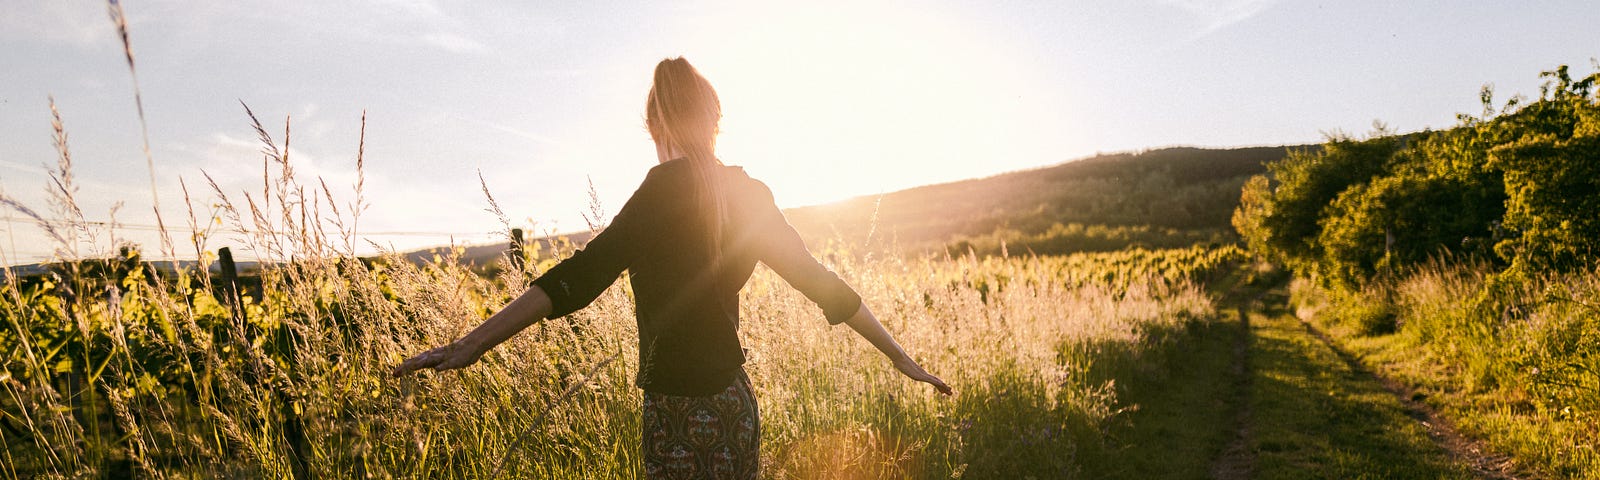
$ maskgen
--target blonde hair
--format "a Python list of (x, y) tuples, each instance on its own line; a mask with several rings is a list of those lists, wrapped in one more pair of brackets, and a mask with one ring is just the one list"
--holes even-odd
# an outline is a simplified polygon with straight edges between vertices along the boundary
[(720, 264), (723, 233), (727, 208), (726, 201), (715, 179), (716, 168), (723, 164), (714, 154), (721, 116), (720, 101), (710, 83), (683, 57), (663, 59), (655, 68), (652, 87), (647, 98), (646, 111), (646, 124), (653, 141), (674, 147), (685, 154), (693, 172), (697, 202), (701, 207), (708, 235), (710, 254), (715, 266)]

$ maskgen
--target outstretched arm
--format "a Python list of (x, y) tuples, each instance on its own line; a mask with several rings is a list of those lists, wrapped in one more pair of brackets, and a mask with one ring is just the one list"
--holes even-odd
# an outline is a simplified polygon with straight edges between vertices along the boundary
[(822, 308), (830, 324), (846, 323), (892, 361), (897, 370), (914, 380), (928, 383), (944, 394), (951, 395), (952, 389), (939, 378), (927, 372), (910, 357), (884, 328), (855, 291), (835, 274), (824, 267), (807, 250), (803, 241), (776, 206), (769, 189), (758, 181), (751, 202), (758, 207), (755, 218), (758, 227), (746, 230), (747, 234), (738, 244), (761, 252), (759, 259)]
[(507, 340), (525, 328), (546, 318), (565, 316), (588, 305), (613, 283), (637, 254), (636, 244), (642, 232), (648, 232), (652, 215), (648, 210), (655, 201), (652, 197), (659, 191), (648, 178), (618, 213), (612, 223), (592, 239), (587, 245), (534, 280), (530, 288), (471, 332), (452, 343), (429, 350), (404, 361), (393, 370), (395, 377), (425, 368), (441, 371), (466, 367), (476, 362), (484, 353)]
[(952, 394), (952, 389), (941, 379), (925, 370), (906, 353), (875, 317), (866, 304), (862, 303), (858, 311), (844, 322), (889, 358), (897, 369), (911, 379), (932, 385), (940, 392), (946, 395)]
[(507, 340), (522, 330), (549, 316), (553, 308), (551, 298), (536, 284), (469, 333), (454, 342), (427, 351), (405, 360), (393, 370), (393, 376), (401, 376), (420, 369), (429, 368), (440, 371), (462, 368), (475, 363), (484, 353)]

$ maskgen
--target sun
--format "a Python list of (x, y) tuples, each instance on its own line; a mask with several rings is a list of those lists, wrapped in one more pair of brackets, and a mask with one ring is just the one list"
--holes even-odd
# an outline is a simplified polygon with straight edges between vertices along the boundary
[(1030, 69), (976, 26), (940, 12), (867, 1), (872, 5), (740, 6), (707, 19), (693, 60), (718, 89), (725, 109), (718, 155), (731, 164), (741, 165), (769, 184), (784, 206), (822, 203), (929, 183), (979, 176), (1051, 161), (1048, 137), (1040, 131), (1054, 113), (1040, 111), (1041, 97), (1052, 93), (1034, 84)]

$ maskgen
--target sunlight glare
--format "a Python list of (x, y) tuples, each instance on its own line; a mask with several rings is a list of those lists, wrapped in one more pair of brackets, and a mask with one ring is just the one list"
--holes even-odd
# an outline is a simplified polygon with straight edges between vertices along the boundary
[(695, 61), (721, 92), (725, 112), (718, 152), (727, 163), (742, 165), (770, 185), (785, 206), (812, 204), (1039, 165), (1059, 160), (1048, 153), (1065, 151), (1042, 134), (1052, 122), (1039, 97), (1049, 90), (1030, 83), (1036, 76), (984, 34), (980, 27), (922, 9), (877, 3), (796, 7), (765, 4), (740, 7), (705, 22), (718, 28), (703, 33), (706, 47)]

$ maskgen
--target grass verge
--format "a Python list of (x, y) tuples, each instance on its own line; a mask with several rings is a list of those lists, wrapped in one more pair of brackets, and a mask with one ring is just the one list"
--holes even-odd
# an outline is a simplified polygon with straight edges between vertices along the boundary
[[(1112, 381), (1125, 411), (1103, 429), (1102, 442), (1080, 454), (1085, 477), (1111, 479), (1206, 478), (1215, 460), (1234, 436), (1240, 372), (1236, 367), (1235, 347), (1248, 335), (1241, 320), (1229, 309), (1218, 309), (1208, 321), (1198, 321), (1146, 331), (1147, 343), (1138, 350), (1129, 349), (1113, 354), (1113, 349), (1101, 348), (1102, 355), (1089, 374), (1102, 381)], [(1232, 305), (1249, 292), (1247, 271), (1237, 269), (1206, 288), (1212, 297), (1220, 299), (1219, 306)]]
[(1210, 322), (1195, 322), (1183, 327), (1150, 333), (1152, 339), (1163, 346), (1137, 356), (1108, 356), (1102, 361), (1105, 378), (1115, 379), (1119, 398), (1124, 400), (1128, 412), (1106, 429), (1103, 446), (1082, 461), (1089, 478), (1127, 479), (1176, 478), (1205, 478), (1213, 461), (1231, 437), (1233, 401), (1235, 385), (1231, 351), (1233, 343), (1243, 332), (1238, 319), (1230, 316)]
[(1252, 371), (1250, 398), (1253, 415), (1251, 449), (1255, 455), (1254, 478), (1266, 479), (1285, 478), (1471, 478), (1466, 467), (1451, 462), (1448, 452), (1431, 441), (1424, 426), (1409, 416), (1404, 405), (1358, 364), (1352, 364), (1319, 339), (1285, 309), (1286, 297), (1280, 289), (1265, 296), (1265, 309), (1250, 313), (1253, 338), (1251, 353)]
[[(1480, 465), (1515, 476), (1529, 478), (1600, 478), (1600, 414), (1600, 388), (1600, 355), (1595, 354), (1600, 334), (1595, 298), (1600, 298), (1600, 276), (1594, 271), (1496, 283), (1487, 266), (1475, 264), (1438, 262), (1386, 283), (1350, 301), (1309, 281), (1298, 280), (1294, 292), (1296, 309), (1362, 362), (1410, 391), (1409, 399), (1422, 403), (1449, 420), (1462, 435), (1474, 439)], [(1397, 329), (1389, 333), (1373, 333), (1347, 321), (1350, 303), (1387, 303)]]

